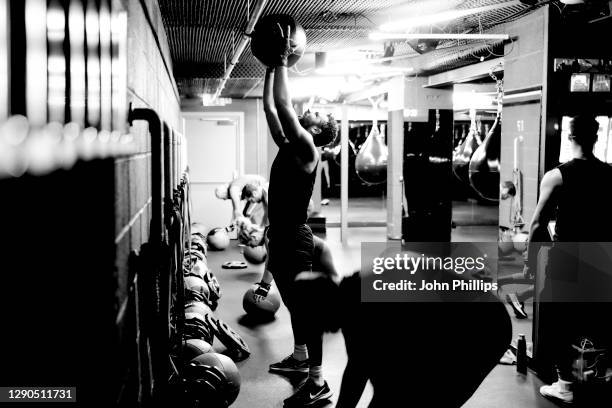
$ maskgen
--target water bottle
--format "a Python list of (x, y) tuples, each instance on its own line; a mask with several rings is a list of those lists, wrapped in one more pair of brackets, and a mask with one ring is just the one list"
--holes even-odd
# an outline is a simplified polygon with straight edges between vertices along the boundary
[(527, 360), (526, 343), (526, 339), (524, 334), (520, 334), (517, 343), (517, 372), (523, 374), (527, 374)]

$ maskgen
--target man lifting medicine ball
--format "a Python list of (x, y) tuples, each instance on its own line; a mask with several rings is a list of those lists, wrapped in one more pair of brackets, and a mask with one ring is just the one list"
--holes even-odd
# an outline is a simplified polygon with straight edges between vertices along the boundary
[(271, 136), (280, 149), (271, 166), (268, 196), (268, 215), (269, 225), (266, 235), (268, 257), (265, 269), (273, 275), (282, 298), (290, 312), (295, 345), (293, 353), (282, 361), (270, 366), (272, 372), (308, 371), (308, 381), (293, 395), (284, 402), (289, 405), (307, 406), (330, 397), (332, 393), (321, 374), (322, 350), (322, 337), (313, 338), (311, 329), (297, 320), (292, 312), (295, 306), (292, 291), (293, 282), (298, 273), (312, 270), (314, 244), (312, 231), (307, 224), (309, 202), (312, 195), (319, 157), (317, 146), (324, 146), (336, 138), (337, 124), (331, 116), (322, 116), (308, 111), (301, 116), (296, 115), (288, 89), (288, 59), (293, 53), (291, 27), (278, 24), (276, 28), (282, 41), (278, 56), (271, 62), (266, 71), (264, 85), (264, 108)]

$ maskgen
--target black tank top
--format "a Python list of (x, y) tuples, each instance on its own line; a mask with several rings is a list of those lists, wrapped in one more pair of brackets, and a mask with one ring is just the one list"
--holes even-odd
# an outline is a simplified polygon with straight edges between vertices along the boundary
[(557, 220), (555, 230), (557, 240), (567, 242), (612, 242), (612, 167), (594, 157), (586, 159), (574, 159), (557, 167), (561, 172), (563, 183), (559, 191)]
[(316, 174), (316, 167), (309, 175), (297, 163), (296, 156), (291, 145), (287, 143), (281, 146), (271, 168), (268, 195), (268, 215), (271, 227), (277, 229), (299, 225), (306, 223), (308, 205), (312, 195)]

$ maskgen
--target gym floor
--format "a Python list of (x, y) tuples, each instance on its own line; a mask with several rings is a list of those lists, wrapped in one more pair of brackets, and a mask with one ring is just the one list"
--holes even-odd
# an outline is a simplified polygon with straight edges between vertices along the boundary
[[(261, 408), (282, 407), (284, 399), (291, 395), (299, 384), (299, 380), (268, 373), (268, 365), (283, 358), (291, 352), (293, 344), (289, 316), (285, 306), (280, 309), (274, 321), (259, 325), (249, 324), (242, 309), (242, 296), (252, 283), (258, 281), (263, 270), (263, 265), (253, 265), (241, 270), (224, 270), (220, 265), (227, 260), (244, 260), (236, 241), (232, 241), (229, 248), (221, 252), (209, 252), (208, 261), (211, 268), (216, 271), (223, 293), (217, 315), (242, 335), (253, 353), (249, 358), (238, 364), (242, 378), (241, 392), (232, 408)], [(515, 367), (498, 365), (488, 376), (465, 406), (467, 408), (499, 408), (522, 407), (546, 408), (557, 406), (539, 396), (538, 388), (542, 383), (531, 373), (525, 377), (516, 374)], [(374, 242), (384, 240), (385, 234), (384, 228), (350, 228), (347, 245), (340, 244), (339, 228), (330, 228), (325, 237), (332, 251), (336, 267), (340, 273), (348, 274), (359, 268), (359, 252), (361, 242)], [(332, 403), (337, 397), (346, 360), (343, 337), (340, 333), (325, 335), (323, 368), (325, 377), (335, 394)], [(453, 232), (453, 239), (463, 237), (471, 239), (483, 237), (479, 232), (468, 229), (474, 227), (458, 227)], [(366, 408), (373, 392), (368, 384), (358, 407)], [(441, 372), (441, 377), (431, 381), (439, 381), (442, 390), (445, 382), (453, 378), (444, 378)]]

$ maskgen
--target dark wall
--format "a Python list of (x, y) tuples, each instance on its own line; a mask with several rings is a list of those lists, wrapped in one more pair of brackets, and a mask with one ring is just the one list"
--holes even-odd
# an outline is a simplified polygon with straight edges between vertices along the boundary
[(439, 128), (435, 127), (437, 110), (430, 109), (427, 123), (412, 123), (405, 134), (404, 145), (404, 166), (403, 173), (408, 212), (407, 216), (404, 220), (402, 231), (403, 239), (407, 241), (450, 241), (452, 210), (452, 188), (453, 184), (452, 165), (453, 137), (453, 110), (439, 110)]

